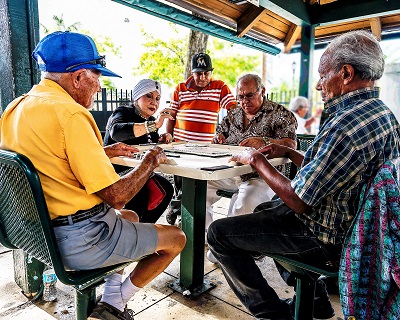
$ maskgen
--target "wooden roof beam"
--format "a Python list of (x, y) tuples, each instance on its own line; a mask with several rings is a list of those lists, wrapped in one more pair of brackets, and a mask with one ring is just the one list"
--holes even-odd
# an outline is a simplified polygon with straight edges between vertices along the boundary
[(251, 5), (248, 10), (241, 15), (237, 22), (237, 36), (240, 38), (244, 36), (252, 27), (259, 19), (262, 14), (267, 10), (264, 8)]
[(289, 29), (284, 41), (284, 53), (289, 53), (292, 47), (296, 41), (299, 36), (301, 32), (301, 27), (294, 24), (292, 24)]
[(382, 37), (382, 28), (381, 19), (378, 17), (374, 17), (376, 18), (371, 18), (369, 19), (371, 27), (371, 30), (374, 35), (377, 39), (379, 41), (381, 41)]
[(325, 4), (322, 8), (318, 6), (309, 6), (309, 12), (311, 21), (311, 25), (322, 26), (324, 25), (335, 24), (363, 19), (367, 19), (377, 17), (381, 15), (388, 15), (400, 13), (400, 1), (374, 0), (354, 0), (350, 1), (336, 1)]

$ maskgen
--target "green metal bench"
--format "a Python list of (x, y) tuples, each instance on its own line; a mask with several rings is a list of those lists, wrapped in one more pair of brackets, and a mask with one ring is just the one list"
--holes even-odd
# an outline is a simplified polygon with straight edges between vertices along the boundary
[(76, 320), (86, 319), (93, 309), (96, 303), (96, 287), (103, 283), (105, 277), (131, 264), (125, 263), (108, 267), (91, 270), (73, 271), (65, 270), (58, 247), (39, 178), (35, 168), (31, 162), (26, 156), (5, 150), (0, 150), (0, 243), (10, 249), (21, 249), (31, 257), (50, 267), (53, 267), (58, 278), (64, 284), (75, 287)]
[[(264, 254), (272, 258), (295, 276), (297, 280), (296, 289), (296, 299), (294, 320), (313, 320), (314, 297), (316, 282), (321, 275), (328, 277), (338, 278), (338, 267), (333, 267), (319, 268), (294, 260), (278, 254)], [(309, 135), (297, 134), (297, 150), (305, 152), (311, 144), (316, 135)], [(289, 179), (293, 179), (299, 169), (293, 164), (289, 162), (284, 169), (284, 173)], [(216, 194), (223, 197), (232, 198), (233, 192), (222, 190), (218, 190)]]

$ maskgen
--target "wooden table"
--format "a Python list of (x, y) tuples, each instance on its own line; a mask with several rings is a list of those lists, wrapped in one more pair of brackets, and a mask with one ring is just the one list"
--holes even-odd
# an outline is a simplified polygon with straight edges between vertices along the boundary
[[(177, 175), (182, 177), (182, 208), (181, 212), (182, 224), (182, 229), (185, 233), (187, 238), (186, 246), (181, 253), (180, 262), (180, 278), (168, 286), (190, 298), (191, 299), (216, 286), (211, 282), (204, 280), (204, 253), (205, 231), (206, 199), (207, 180), (219, 180), (233, 177), (252, 172), (252, 167), (249, 165), (232, 165), (227, 162), (230, 156), (216, 157), (199, 156), (188, 154), (179, 154), (179, 157), (172, 157), (168, 156), (169, 151), (178, 148), (182, 148), (188, 145), (192, 148), (194, 144), (189, 144), (180, 142), (169, 144), (160, 144), (167, 154), (170, 164), (162, 164), (154, 171)], [(216, 150), (227, 151), (233, 154), (241, 152), (245, 147), (223, 145), (208, 145), (197, 143), (194, 145), (201, 150)], [(133, 167), (139, 164), (141, 160), (121, 157), (111, 159), (112, 163), (122, 165)], [(231, 167), (226, 169), (213, 171), (203, 170), (201, 168), (218, 165), (230, 165)], [(287, 163), (287, 159), (280, 158), (269, 160), (274, 166)], [(142, 152), (152, 147), (150, 145), (141, 146), (137, 146)]]

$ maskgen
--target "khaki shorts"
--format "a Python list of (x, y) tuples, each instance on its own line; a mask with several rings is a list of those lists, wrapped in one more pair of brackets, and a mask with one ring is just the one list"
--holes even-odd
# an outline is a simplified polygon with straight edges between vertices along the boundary
[(118, 216), (114, 209), (106, 205), (104, 211), (91, 218), (85, 220), (71, 225), (54, 227), (55, 234), (65, 267), (70, 270), (81, 270), (98, 268), (125, 262), (137, 260), (142, 257), (154, 253), (158, 243), (158, 234), (154, 225), (147, 223), (133, 223)]

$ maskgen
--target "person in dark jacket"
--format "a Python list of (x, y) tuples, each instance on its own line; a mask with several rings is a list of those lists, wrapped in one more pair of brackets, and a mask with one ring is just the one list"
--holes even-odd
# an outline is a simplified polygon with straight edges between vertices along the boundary
[[(162, 126), (165, 119), (173, 119), (168, 108), (163, 109), (156, 119), (153, 115), (158, 111), (161, 95), (161, 86), (159, 82), (149, 79), (142, 79), (135, 86), (132, 93), (132, 99), (130, 103), (120, 105), (112, 114), (108, 120), (104, 140), (105, 146), (118, 142), (122, 142), (131, 145), (135, 145), (153, 143), (170, 143), (173, 138), (171, 134), (167, 133), (159, 134), (158, 129)], [(149, 190), (146, 186), (139, 191), (134, 198), (129, 201), (124, 207), (134, 211), (138, 214), (140, 222), (144, 222), (155, 223), (167, 208), (173, 195), (173, 186), (167, 179), (158, 174), (154, 174), (152, 178), (157, 180), (164, 190), (165, 195), (161, 203), (154, 209), (148, 211)], [(114, 165), (116, 172), (120, 174), (128, 169), (124, 166)]]

